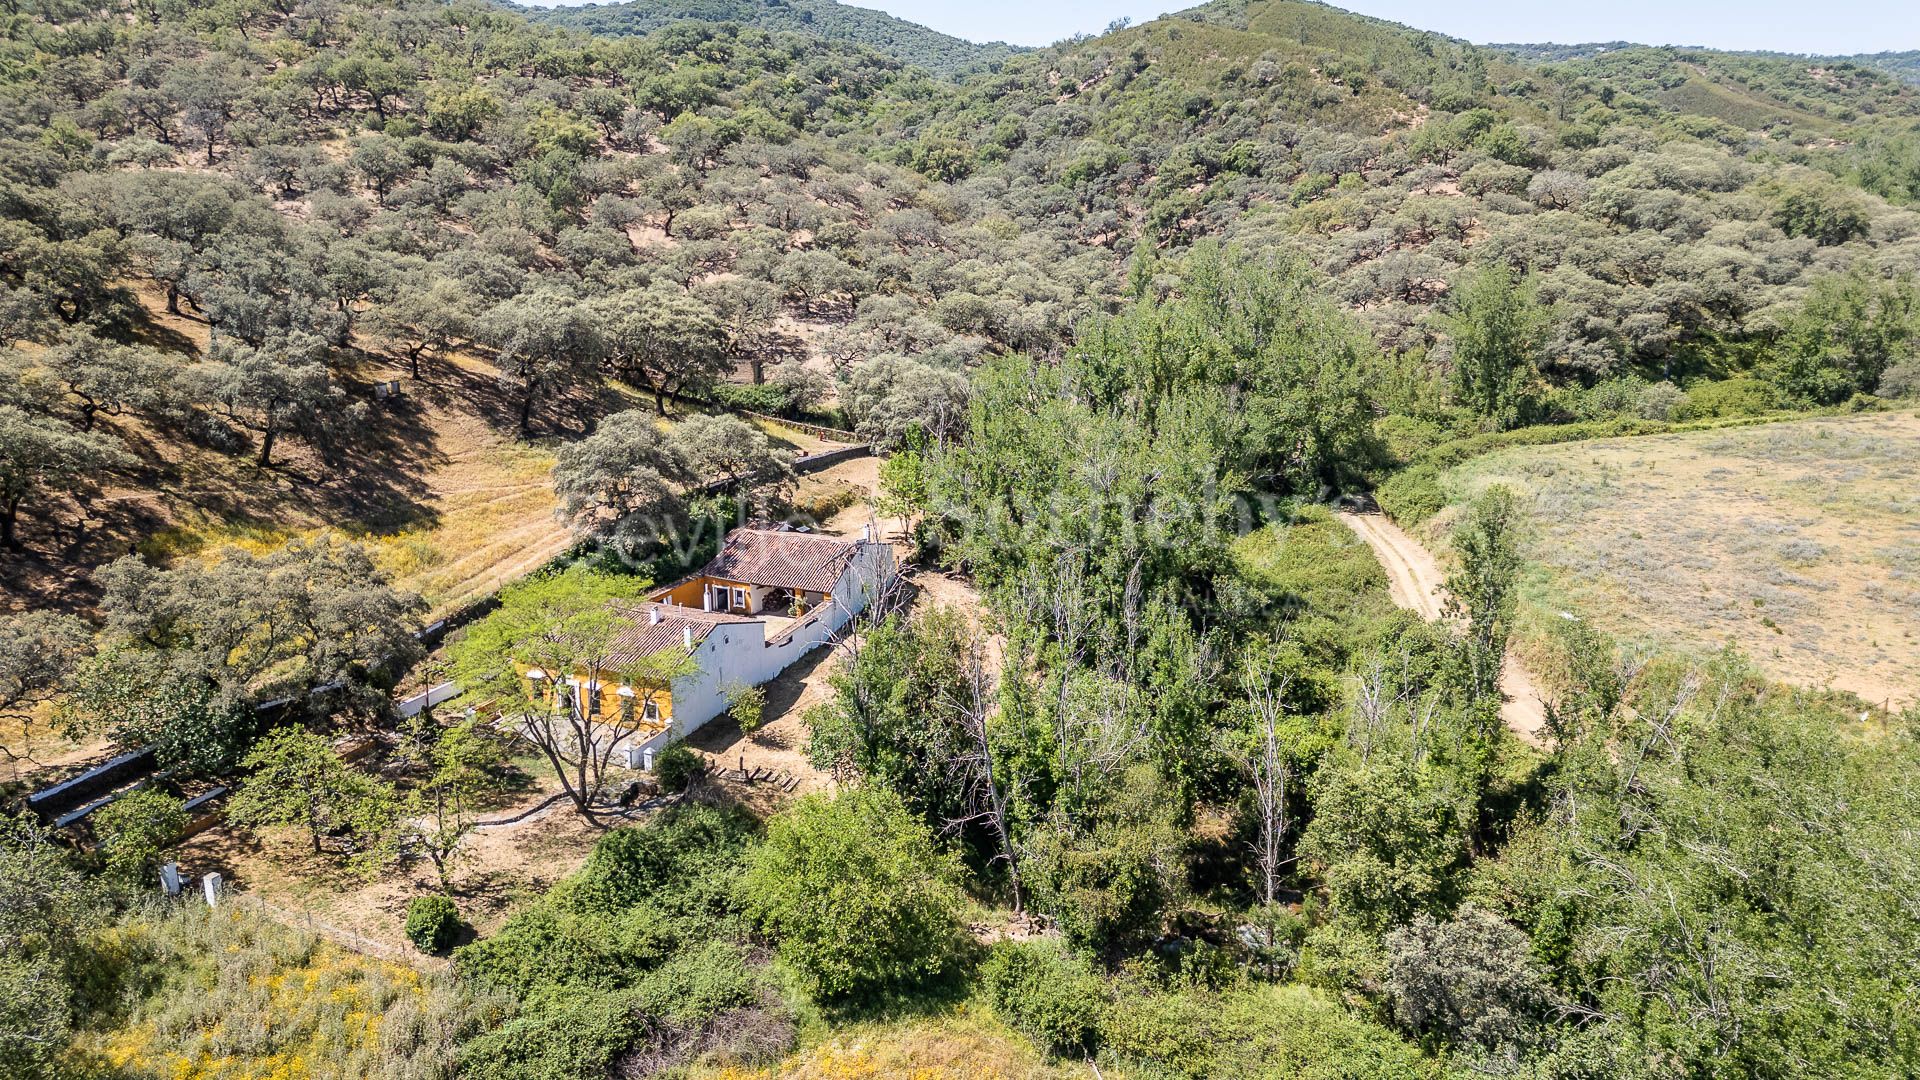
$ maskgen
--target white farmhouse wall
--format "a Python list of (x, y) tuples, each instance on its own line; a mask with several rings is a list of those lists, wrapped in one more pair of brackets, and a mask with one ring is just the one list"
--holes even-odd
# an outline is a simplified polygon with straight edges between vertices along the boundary
[(668, 730), (627, 748), (630, 767), (652, 768), (652, 755), (675, 739), (687, 736), (727, 710), (724, 689), (737, 684), (760, 686), (816, 648), (829, 642), (832, 636), (872, 603), (896, 572), (892, 547), (882, 543), (863, 543), (832, 591), (833, 603), (818, 610), (816, 617), (798, 622), (779, 640), (767, 642), (765, 622), (727, 623), (714, 627), (695, 650), (694, 657), (698, 670), (673, 682), (673, 723)]

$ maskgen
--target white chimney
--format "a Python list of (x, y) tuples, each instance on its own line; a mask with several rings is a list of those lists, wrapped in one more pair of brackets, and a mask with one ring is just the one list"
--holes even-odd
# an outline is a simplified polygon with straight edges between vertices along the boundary
[(686, 647), (690, 649), (694, 646), (693, 628), (690, 624), (683, 626), (683, 642)]
[(863, 541), (869, 543), (873, 542), (873, 524), (870, 522), (863, 526)]
[(649, 609), (649, 625), (658, 625), (662, 617), (662, 612), (660, 606), (655, 606)]
[(710, 611), (713, 609), (713, 587), (710, 583), (703, 586), (703, 610)]

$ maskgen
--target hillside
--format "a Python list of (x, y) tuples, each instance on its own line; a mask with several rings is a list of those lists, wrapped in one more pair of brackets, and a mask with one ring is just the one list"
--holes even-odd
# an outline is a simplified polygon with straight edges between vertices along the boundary
[(947, 76), (988, 69), (1025, 50), (1002, 42), (974, 43), (869, 8), (830, 0), (630, 0), (624, 3), (540, 7), (502, 3), (534, 22), (608, 36), (643, 36), (675, 21), (690, 20), (715, 23), (733, 23), (769, 31), (804, 33), (845, 45), (870, 48), (905, 63)]
[[(0, 752), (22, 811), (0, 819), (0, 1076), (553, 1080), (772, 1076), (1465, 1077), (1868, 1077), (1920, 1075), (1920, 804), (1910, 688), (1914, 402), (1920, 398), (1920, 165), (1914, 90), (1870, 69), (1641, 48), (1547, 64), (1311, 2), (1234, 0), (965, 68), (974, 50), (832, 6), (598, 8), (624, 29), (591, 34), (477, 0), (21, 5), (0, 31)], [(727, 613), (639, 602), (709, 561), (728, 529), (770, 522), (815, 534), (769, 538), (763, 565), (714, 567)], [(1440, 515), (1429, 559), (1363, 521), (1374, 502), (1407, 523)], [(826, 471), (796, 476), (802, 429), (867, 444)], [(169, 862), (190, 876), (179, 903), (155, 900)], [(459, 626), (422, 626), (475, 597)]]
[[(1132, 236), (1155, 248), (1177, 248), (1204, 235), (1294, 254), (1327, 276), (1329, 290), (1357, 311), (1388, 350), (1445, 349), (1434, 312), (1465, 265), (1493, 257), (1530, 268), (1554, 314), (1553, 371), (1585, 381), (1628, 372), (1681, 382), (1726, 369), (1731, 342), (1765, 337), (1813, 279), (1867, 259), (1891, 271), (1920, 261), (1920, 219), (1832, 180), (1833, 172), (1857, 180), (1862, 168), (1831, 140), (1850, 107), (1863, 145), (1885, 146), (1893, 166), (1876, 171), (1875, 193), (1905, 199), (1908, 136), (1920, 92), (1867, 72), (1797, 95), (1705, 74), (1641, 79), (1635, 65), (1645, 58), (1672, 72), (1666, 53), (1635, 54), (1602, 74), (1526, 66), (1504, 54), (1313, 4), (1278, 2), (1224, 3), (1009, 62), (1003, 73), (970, 81), (960, 95), (891, 107), (880, 130), (897, 144), (894, 157), (945, 179), (992, 178), (1021, 227), (1127, 252)], [(1828, 233), (1786, 210), (1806, 199), (1852, 223)]]
[[(1824, 67), (1847, 65), (1877, 69), (1905, 82), (1920, 82), (1920, 50), (1839, 55), (1798, 55), (1767, 51), (1737, 52), (1680, 47), (1678, 51), (1691, 54), (1713, 54), (1756, 58), (1788, 64), (1814, 64)], [(1552, 63), (1591, 60), (1603, 55), (1651, 47), (1621, 40), (1613, 42), (1568, 45), (1549, 43), (1494, 43), (1485, 47), (1508, 53), (1536, 63)]]

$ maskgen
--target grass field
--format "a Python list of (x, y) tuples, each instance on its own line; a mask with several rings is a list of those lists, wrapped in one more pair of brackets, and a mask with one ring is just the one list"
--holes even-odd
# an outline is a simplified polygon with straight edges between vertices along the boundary
[(1564, 611), (1587, 617), (1616, 636), (1699, 653), (1734, 643), (1772, 675), (1795, 684), (1848, 690), (1875, 704), (1920, 701), (1920, 414), (1907, 412), (1790, 421), (1742, 428), (1515, 449), (1476, 459), (1448, 475), (1449, 495), (1456, 503), (1491, 484), (1505, 483), (1528, 495), (1534, 508), (1533, 564), (1524, 617), (1536, 626)]

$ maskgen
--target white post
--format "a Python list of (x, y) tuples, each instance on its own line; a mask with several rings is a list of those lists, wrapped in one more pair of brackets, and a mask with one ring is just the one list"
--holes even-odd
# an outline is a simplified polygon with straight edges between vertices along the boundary
[(202, 880), (204, 897), (209, 907), (217, 907), (222, 893), (223, 880), (221, 874), (217, 872), (209, 872)]
[(177, 897), (181, 890), (181, 882), (177, 862), (169, 861), (162, 866), (160, 876), (163, 892), (167, 897)]

